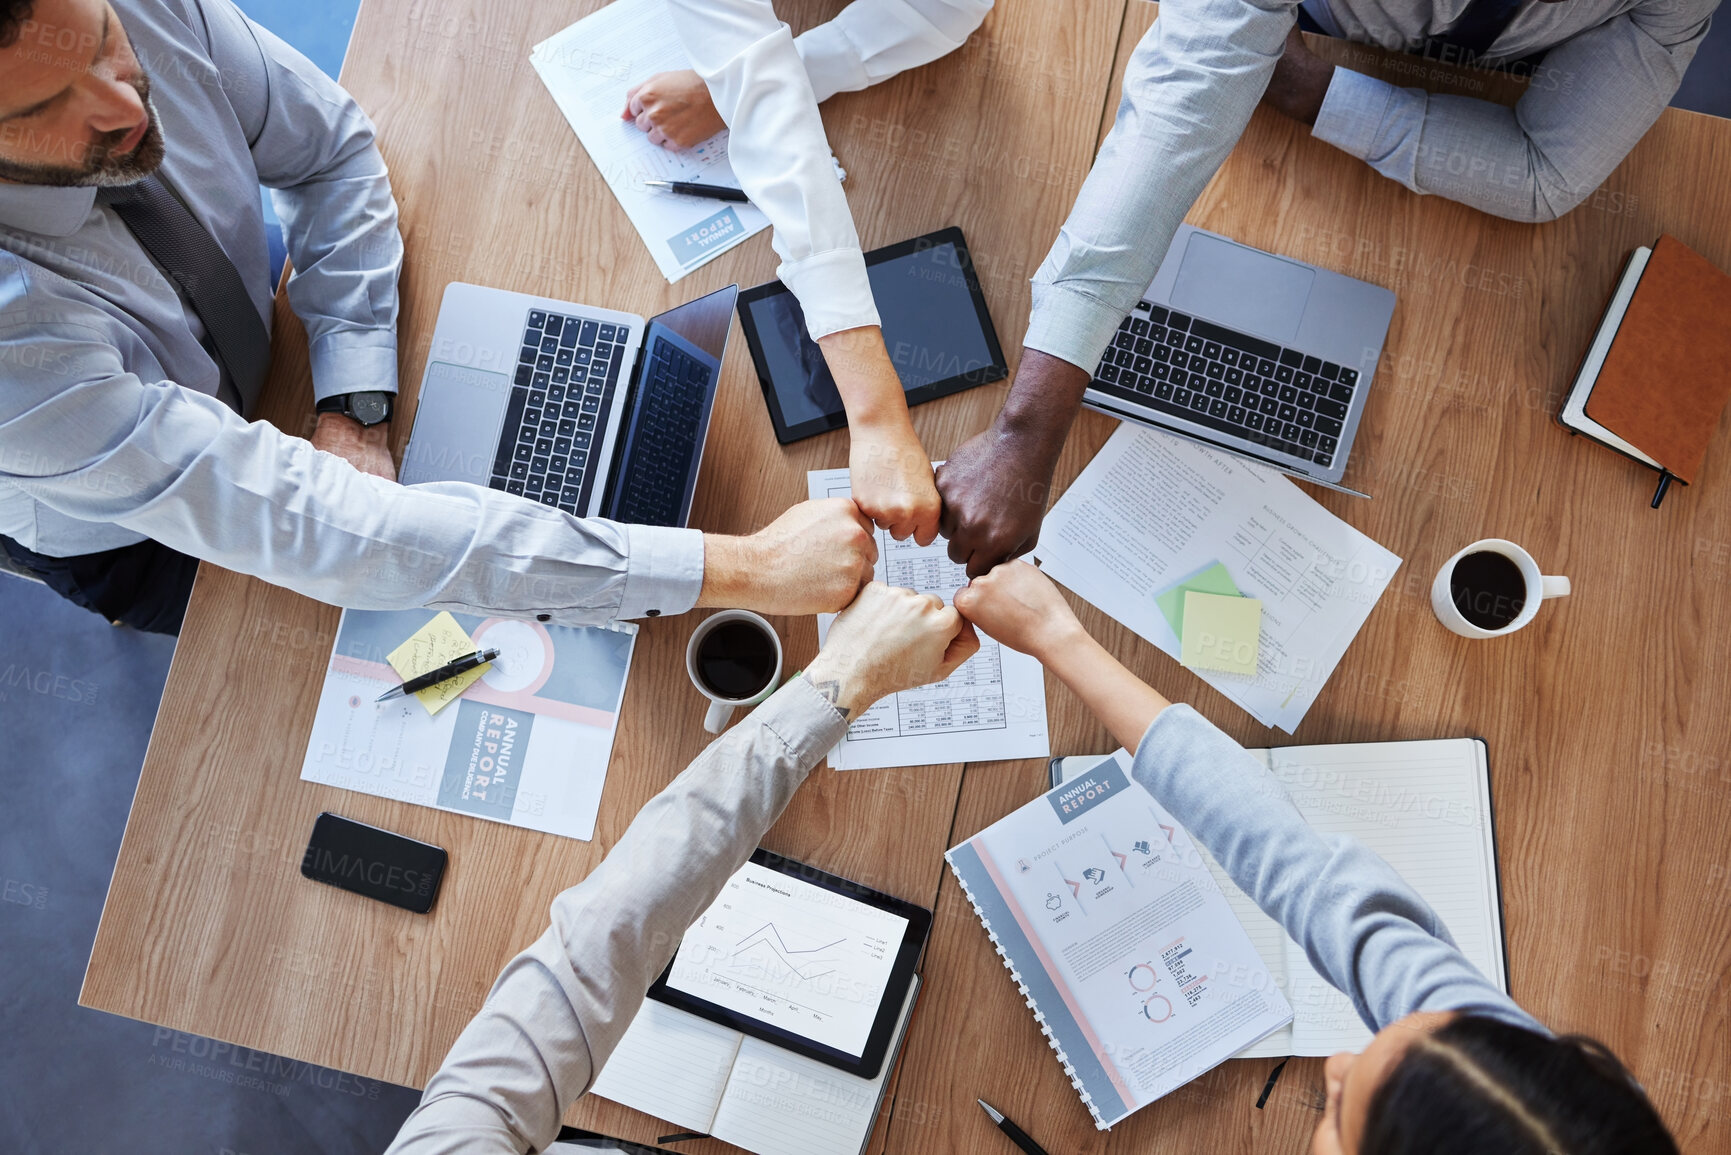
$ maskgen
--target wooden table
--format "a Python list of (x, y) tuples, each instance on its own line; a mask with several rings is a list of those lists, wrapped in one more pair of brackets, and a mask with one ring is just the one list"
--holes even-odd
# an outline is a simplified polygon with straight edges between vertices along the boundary
[[(1726, 654), (1731, 627), (1731, 447), (1722, 428), (1701, 481), (1648, 511), (1648, 473), (1555, 427), (1550, 419), (1627, 250), (1667, 230), (1731, 269), (1731, 123), (1673, 110), (1587, 205), (1550, 226), (1520, 226), (1406, 191), (1264, 111), (1189, 216), (1193, 223), (1394, 288), (1400, 302), (1347, 479), (1376, 499), (1317, 495), (1406, 562), (1296, 736), (1272, 733), (1119, 625), (1078, 602), (1089, 627), (1167, 696), (1191, 702), (1248, 745), (1480, 734), (1490, 743), (1513, 993), (1554, 1027), (1597, 1034), (1629, 1061), (1689, 1150), (1730, 1149), (1731, 741)], [(381, 1079), (424, 1084), (505, 960), (542, 930), (551, 896), (592, 869), (642, 804), (704, 746), (699, 699), (680, 667), (691, 619), (644, 622), (595, 840), (583, 844), (302, 782), (297, 778), (338, 611), (206, 565), (176, 654), (81, 998), (82, 1004)], [(343, 79), (377, 121), (403, 217), (401, 446), (444, 284), (461, 279), (651, 313), (726, 283), (769, 280), (776, 262), (764, 235), (669, 287), (527, 65), (528, 48), (599, 5), (581, 2), (501, 6), (474, 0), (368, 0)], [(941, 852), (1038, 793), (1045, 766), (1032, 761), (838, 775), (820, 768), (766, 841), (773, 848), (938, 909), (925, 994), (873, 1151), (998, 1153), (1006, 1149), (971, 1101), (980, 1094), (1008, 1110), (1055, 1152), (1302, 1150), (1314, 1121), (1304, 1092), (1320, 1082), (1320, 1062), (1294, 1061), (1263, 1111), (1252, 1106), (1270, 1064), (1230, 1062), (1107, 1134), (1096, 1134), (942, 863)], [(867, 247), (953, 223), (966, 229), (1005, 348), (1019, 349), (1035, 271), (1110, 124), (1125, 56), (1155, 15), (1144, 0), (1002, 1), (969, 45), (939, 63), (824, 107)], [(747, 532), (804, 495), (804, 471), (846, 463), (842, 435), (776, 446), (741, 342), (729, 352), (693, 523), (714, 532)], [(328, 807), (450, 848), (453, 866), (437, 910), (420, 918), (303, 882), (296, 866), (314, 815)], [(1428, 577), (1461, 544), (1491, 534), (1517, 539), (1576, 589), (1514, 638), (1474, 644), (1442, 630), (1428, 611)], [(303, 333), (278, 298), (278, 347), (264, 417), (305, 432), (310, 398)], [(999, 384), (920, 407), (914, 423), (938, 457), (989, 421), (1005, 393)], [(1332, 42), (1317, 50), (1391, 79), (1507, 99), (1515, 88)], [(1067, 690), (1048, 684), (1054, 753), (1104, 751), (1111, 742)], [(571, 1120), (642, 1141), (672, 1128), (608, 1102), (584, 1100)], [(1058, 470), (1066, 485), (1105, 440), (1113, 423), (1084, 414)], [(816, 648), (809, 619), (778, 622), (796, 665)], [(802, 29), (839, 5), (781, 2), (777, 9)], [(733, 1150), (709, 1140), (681, 1150)]]

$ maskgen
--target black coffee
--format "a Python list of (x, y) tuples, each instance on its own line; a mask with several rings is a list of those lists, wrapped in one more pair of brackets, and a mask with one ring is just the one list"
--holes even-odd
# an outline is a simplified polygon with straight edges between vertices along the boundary
[(1521, 613), (1526, 599), (1526, 583), (1520, 568), (1514, 561), (1501, 553), (1481, 551), (1466, 555), (1457, 562), (1450, 579), (1451, 596), (1456, 607), (1469, 623), (1486, 630), (1499, 630), (1511, 624)]
[(712, 629), (699, 644), (696, 657), (697, 673), (707, 689), (717, 696), (730, 699), (745, 699), (756, 695), (768, 685), (775, 672), (775, 650), (773, 641), (758, 624), (732, 619)]

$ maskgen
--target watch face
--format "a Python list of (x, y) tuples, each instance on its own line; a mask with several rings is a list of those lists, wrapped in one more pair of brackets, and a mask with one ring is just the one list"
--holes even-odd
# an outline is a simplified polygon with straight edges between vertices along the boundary
[(389, 394), (381, 392), (363, 392), (350, 395), (349, 407), (351, 416), (364, 426), (375, 425), (385, 420), (389, 414)]

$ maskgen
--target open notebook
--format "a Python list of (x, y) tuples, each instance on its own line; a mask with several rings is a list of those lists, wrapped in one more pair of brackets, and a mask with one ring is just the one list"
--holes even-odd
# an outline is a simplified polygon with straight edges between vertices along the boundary
[[(1466, 958), (1504, 992), (1508, 990), (1486, 750), (1483, 740), (1457, 739), (1289, 747), (1248, 751), (1269, 767), (1307, 819), (1318, 831), (1352, 835), (1384, 858), (1435, 909)], [(1361, 1051), (1371, 1037), (1348, 998), (1312, 969), (1300, 947), (1233, 882), (1210, 856), (1206, 863), (1268, 969), (1293, 1007), (1293, 1022), (1234, 1057), (1323, 1056), (1342, 1050)], [(1098, 755), (1053, 760), (1053, 781), (1065, 781), (1102, 763)], [(1113, 756), (1127, 769), (1131, 758), (1122, 749)]]
[(760, 1155), (858, 1155), (868, 1142), (921, 986), (917, 974), (909, 989), (889, 1055), (876, 1079), (864, 1079), (654, 1000), (646, 1000), (591, 1089), (596, 1094), (690, 1130), (708, 1134)]

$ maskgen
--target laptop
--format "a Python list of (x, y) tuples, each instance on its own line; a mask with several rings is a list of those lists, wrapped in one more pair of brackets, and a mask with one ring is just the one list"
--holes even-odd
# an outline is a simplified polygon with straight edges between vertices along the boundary
[(508, 492), (575, 515), (649, 525), (684, 527), (688, 521), (739, 286), (730, 286), (650, 317), (454, 281), (445, 291), (419, 393), (414, 422), (399, 479), (405, 484), (457, 479)]
[(1166, 431), (1272, 466), (1301, 479), (1363, 497), (1340, 483), (1392, 317), (1395, 297), (1390, 290), (1301, 261), (1264, 252), (1189, 225), (1181, 226), (1146, 294), (1125, 319), (1105, 353), (1083, 398), (1089, 408)]

